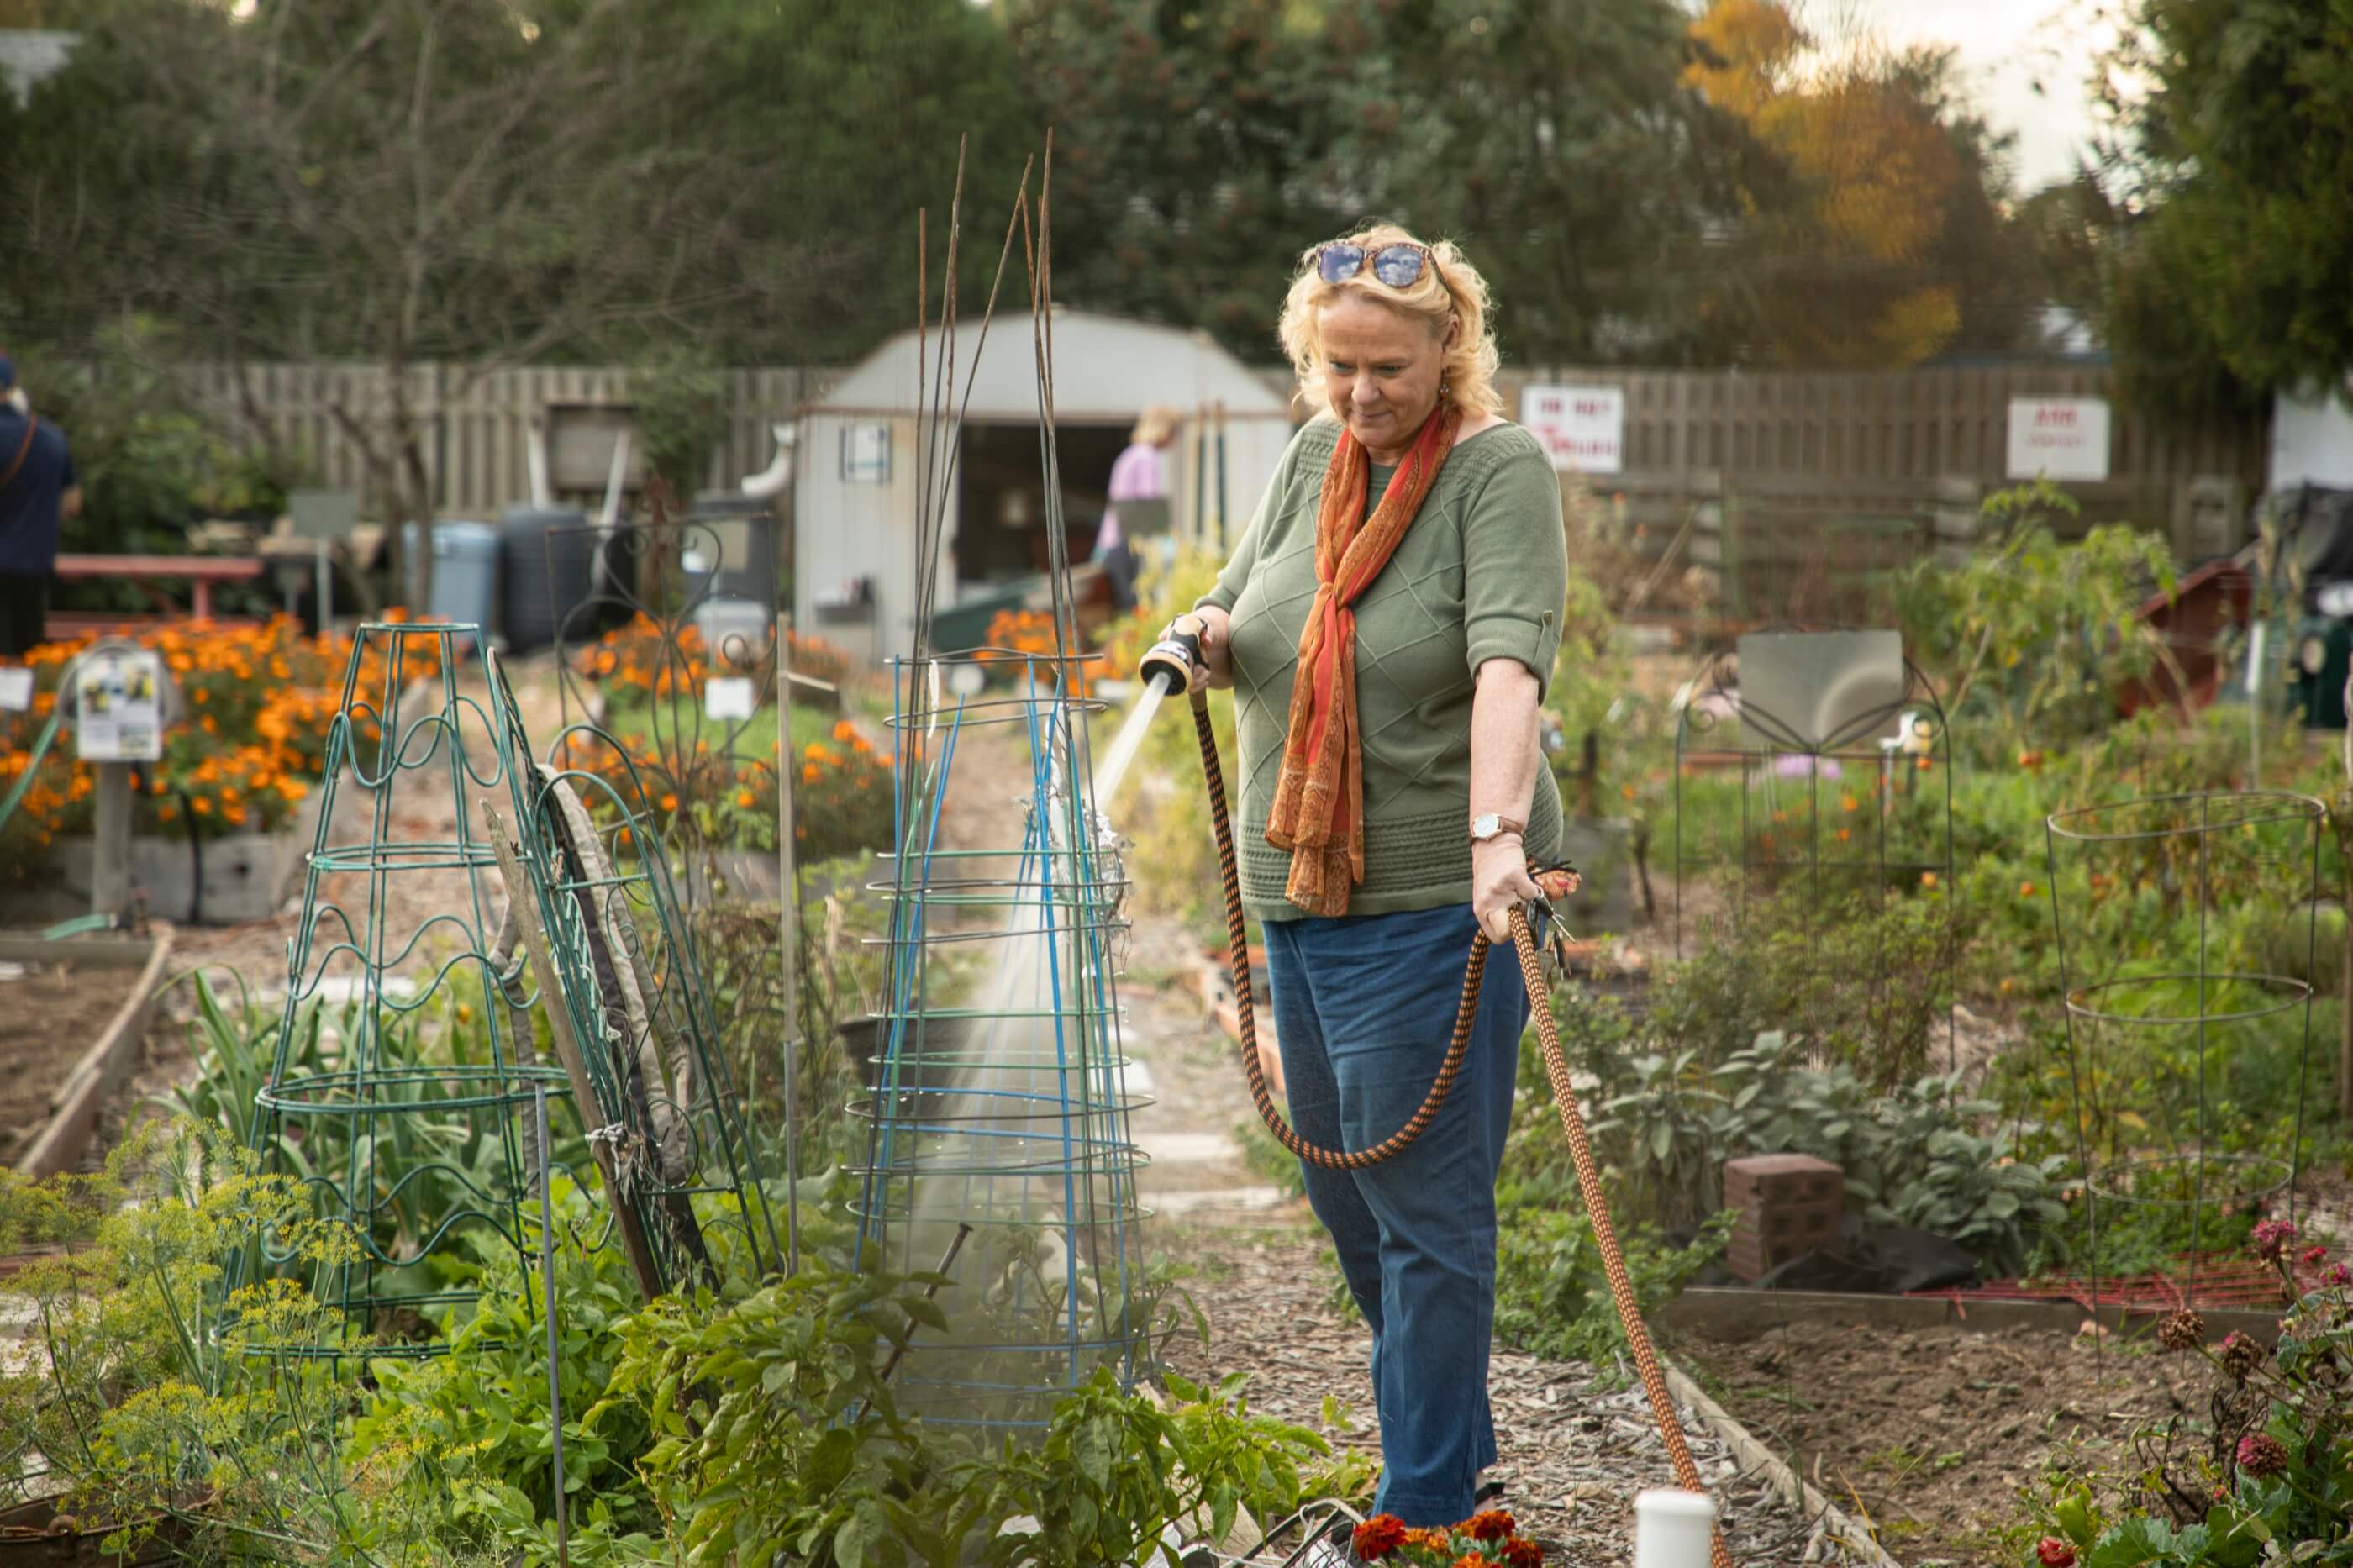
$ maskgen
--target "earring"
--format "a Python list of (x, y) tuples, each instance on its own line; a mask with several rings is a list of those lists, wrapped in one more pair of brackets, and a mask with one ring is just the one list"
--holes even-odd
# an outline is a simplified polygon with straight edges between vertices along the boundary
[(1440, 399), (1443, 401), (1448, 397), (1451, 388), (1451, 379), (1442, 374), (1439, 393)]

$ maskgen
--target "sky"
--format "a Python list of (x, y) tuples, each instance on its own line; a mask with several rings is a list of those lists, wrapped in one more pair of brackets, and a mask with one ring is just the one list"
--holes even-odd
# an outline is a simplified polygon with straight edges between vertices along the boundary
[(1814, 0), (1803, 9), (1815, 13), (1847, 6), (1891, 44), (1941, 43), (1956, 45), (1973, 95), (1995, 127), (2017, 132), (2017, 183), (2022, 195), (2071, 174), (2094, 128), (2086, 81), (2106, 36), (2086, 17), (2083, 0)]

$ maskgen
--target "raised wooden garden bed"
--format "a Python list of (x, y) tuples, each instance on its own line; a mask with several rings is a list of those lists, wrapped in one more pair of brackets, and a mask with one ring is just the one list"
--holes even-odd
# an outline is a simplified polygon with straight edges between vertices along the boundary
[(24, 969), (16, 977), (0, 982), (0, 1160), (36, 1180), (74, 1168), (89, 1150), (102, 1106), (136, 1067), (144, 1030), (174, 946), (169, 928), (143, 940), (100, 937), (48, 942), (30, 936), (0, 937), (0, 962)]

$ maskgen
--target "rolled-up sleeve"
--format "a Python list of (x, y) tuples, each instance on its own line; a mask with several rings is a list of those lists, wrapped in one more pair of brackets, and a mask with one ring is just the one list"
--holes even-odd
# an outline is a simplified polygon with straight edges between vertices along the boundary
[(1468, 668), (1474, 677), (1484, 661), (1500, 658), (1515, 659), (1535, 674), (1541, 693), (1547, 691), (1562, 635), (1568, 568), (1558, 479), (1542, 452), (1532, 448), (1504, 460), (1471, 502), (1463, 522), (1464, 608)]

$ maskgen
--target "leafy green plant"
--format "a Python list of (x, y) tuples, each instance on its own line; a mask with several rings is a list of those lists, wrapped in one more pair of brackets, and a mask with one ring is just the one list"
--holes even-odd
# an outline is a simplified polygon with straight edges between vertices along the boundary
[[(1589, 1221), (1581, 1210), (1531, 1206), (1511, 1210), (1499, 1230), (1494, 1331), (1498, 1340), (1534, 1355), (1607, 1365), (1625, 1349), (1625, 1337)], [(1708, 1217), (1694, 1238), (1682, 1246), (1670, 1245), (1653, 1227), (1639, 1225), (1620, 1229), (1621, 1247), (1639, 1305), (1645, 1312), (1675, 1296), (1723, 1252), (1737, 1217), (1730, 1211)]]

